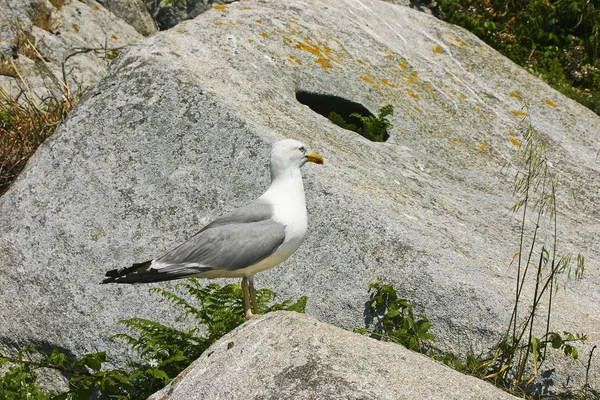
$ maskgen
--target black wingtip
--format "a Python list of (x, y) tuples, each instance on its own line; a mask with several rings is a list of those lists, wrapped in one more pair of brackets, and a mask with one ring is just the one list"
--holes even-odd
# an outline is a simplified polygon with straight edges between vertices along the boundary
[(105, 279), (99, 284), (118, 283), (132, 283), (130, 280), (121, 278), (126, 278), (126, 274), (137, 271), (141, 269), (146, 269), (152, 263), (152, 259), (148, 261), (134, 264), (130, 267), (126, 268), (116, 269), (110, 270), (105, 273)]

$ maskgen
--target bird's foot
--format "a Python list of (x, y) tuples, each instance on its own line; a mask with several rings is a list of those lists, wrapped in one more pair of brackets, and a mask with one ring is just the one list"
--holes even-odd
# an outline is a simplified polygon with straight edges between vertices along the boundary
[(248, 320), (254, 318), (262, 316), (264, 314), (257, 314), (259, 313), (254, 314), (251, 310), (248, 309), (245, 314), (245, 318)]

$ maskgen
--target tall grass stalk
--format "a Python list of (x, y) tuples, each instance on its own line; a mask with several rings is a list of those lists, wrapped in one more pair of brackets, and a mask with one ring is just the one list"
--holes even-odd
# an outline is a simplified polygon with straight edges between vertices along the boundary
[[(496, 384), (510, 389), (527, 391), (528, 387), (537, 377), (546, 358), (548, 345), (561, 350), (567, 355), (577, 359), (578, 353), (573, 343), (586, 341), (585, 335), (566, 333), (560, 334), (550, 330), (552, 319), (553, 294), (558, 288), (558, 277), (566, 272), (568, 281), (573, 273), (576, 280), (582, 279), (584, 269), (584, 257), (577, 255), (577, 265), (573, 271), (571, 264), (572, 254), (560, 255), (558, 247), (557, 190), (558, 180), (548, 161), (546, 151), (529, 119), (525, 116), (528, 122), (523, 135), (524, 141), (524, 165), (517, 172), (514, 183), (514, 194), (520, 198), (512, 208), (513, 213), (521, 212), (519, 249), (516, 255), (517, 273), (513, 311), (504, 336), (497, 347), (487, 374)], [(524, 291), (528, 284), (527, 275), (535, 273), (532, 296), (527, 298)], [(536, 330), (541, 323), (542, 335), (536, 336)], [(526, 223), (531, 220), (534, 226), (529, 230)]]

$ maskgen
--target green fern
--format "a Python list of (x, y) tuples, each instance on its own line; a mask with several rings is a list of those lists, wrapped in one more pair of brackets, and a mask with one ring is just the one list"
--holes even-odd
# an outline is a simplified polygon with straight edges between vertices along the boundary
[[(228, 332), (245, 322), (242, 291), (239, 285), (231, 284), (222, 287), (216, 284), (203, 286), (195, 279), (189, 279), (177, 286), (185, 292), (183, 296), (160, 288), (153, 288), (149, 292), (159, 294), (163, 300), (169, 301), (180, 312), (183, 318), (193, 318), (194, 327), (187, 330), (179, 330), (148, 319), (135, 318), (119, 321), (133, 333), (121, 333), (113, 336), (113, 340), (122, 340), (139, 353), (140, 360), (129, 364), (125, 370), (101, 368), (106, 362), (106, 352), (89, 354), (77, 359), (55, 349), (49, 357), (41, 357), (35, 346), (27, 346), (12, 357), (0, 353), (0, 367), (7, 371), (0, 378), (0, 399), (22, 400), (29, 399), (44, 400), (89, 399), (93, 393), (99, 393), (103, 398), (122, 399), (138, 399), (145, 398), (163, 387), (203, 353), (213, 343)], [(257, 301), (260, 314), (283, 309), (303, 313), (308, 299), (304, 297), (295, 302), (286, 299), (283, 303), (274, 303), (275, 293), (267, 289), (257, 290)], [(59, 395), (42, 389), (37, 383), (38, 370), (46, 368), (57, 370), (69, 378), (69, 390)]]

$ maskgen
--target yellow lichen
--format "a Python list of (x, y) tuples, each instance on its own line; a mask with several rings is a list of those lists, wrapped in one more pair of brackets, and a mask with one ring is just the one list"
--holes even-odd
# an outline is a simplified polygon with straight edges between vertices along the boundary
[(295, 55), (291, 55), (289, 58), (293, 61), (295, 61), (297, 64), (302, 65), (302, 61), (296, 56)]
[(268, 38), (269, 36), (267, 32), (261, 32), (260, 35), (261, 36), (265, 38)]
[(383, 78), (382, 77), (381, 81), (384, 85), (394, 88), (398, 87), (394, 84), (388, 81), (387, 79)]
[(516, 116), (527, 116), (528, 114), (522, 111), (520, 111), (512, 110), (511, 113)]
[(343, 58), (343, 54), (334, 51), (329, 47), (325, 44), (321, 43), (316, 44), (312, 42), (310, 38), (303, 38), (304, 42), (298, 41), (294, 46), (295, 49), (306, 51), (318, 57), (314, 62), (322, 66), (326, 70), (333, 67), (332, 61), (340, 63)]
[(404, 69), (408, 69), (409, 67), (404, 59), (397, 64), (402, 68)]
[(433, 48), (433, 52), (437, 54), (442, 54), (443, 52), (443, 48), (439, 45)]
[(516, 146), (519, 147), (521, 146), (521, 142), (518, 140), (514, 138), (510, 138), (511, 143)]
[(519, 100), (522, 100), (523, 98), (521, 94), (517, 92), (510, 92), (510, 96), (511, 96)]
[(486, 150), (489, 146), (489, 144), (485, 141), (484, 141), (479, 145), (478, 150), (480, 152), (482, 152)]
[(363, 81), (373, 84), (375, 83), (372, 78), (364, 75), (361, 75), (360, 77)]
[(212, 8), (216, 10), (223, 11), (227, 10), (229, 6), (220, 4), (214, 4)]
[(555, 108), (557, 107), (557, 104), (552, 101), (548, 99), (545, 102), (549, 105)]
[(356, 59), (358, 60), (356, 61), (362, 65), (367, 65), (367, 63), (360, 59)]
[(408, 88), (405, 89), (410, 96), (416, 99), (419, 99), (419, 97), (415, 92)]

